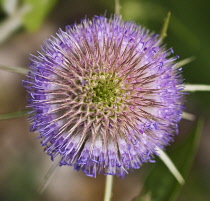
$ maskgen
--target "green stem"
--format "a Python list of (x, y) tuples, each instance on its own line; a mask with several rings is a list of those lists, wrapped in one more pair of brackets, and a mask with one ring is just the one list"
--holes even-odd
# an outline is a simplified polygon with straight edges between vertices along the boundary
[(105, 192), (104, 197), (104, 201), (111, 201), (112, 193), (113, 180), (113, 176), (111, 175), (107, 175), (106, 178)]
[(51, 180), (58, 169), (60, 162), (56, 162), (58, 163), (54, 163), (48, 171), (44, 178), (42, 183), (39, 187), (38, 189), (38, 193), (41, 194), (44, 192)]
[(5, 120), (19, 118), (27, 116), (27, 114), (28, 110), (23, 110), (21, 111), (16, 112), (5, 114), (1, 114), (0, 116), (0, 120)]
[(182, 176), (174, 164), (168, 156), (164, 151), (157, 147), (156, 150), (159, 155), (160, 159), (162, 160), (169, 170), (174, 176), (180, 184), (181, 185), (183, 185), (185, 182), (184, 178)]
[(186, 84), (184, 90), (185, 91), (193, 92), (200, 91), (210, 91), (210, 85), (203, 85), (197, 84), (199, 85), (195, 84)]
[(185, 112), (182, 113), (182, 118), (187, 120), (194, 121), (196, 118), (196, 116), (192, 114)]
[(121, 8), (119, 0), (115, 0), (115, 14), (120, 15), (120, 12)]
[(195, 60), (195, 58), (194, 57), (190, 57), (185, 59), (184, 59), (178, 62), (177, 63), (175, 67), (176, 68), (178, 68), (183, 67), (183, 66), (188, 64)]
[(29, 5), (24, 5), (24, 6), (20, 8), (17, 12), (13, 13), (13, 15), (8, 17), (6, 20), (0, 23), (0, 44), (2, 43), (20, 27), (22, 26), (22, 18), (25, 14), (29, 12), (31, 8)]
[(24, 68), (20, 67), (5, 66), (0, 65), (0, 70), (2, 70), (11, 72), (15, 73), (22, 74), (26, 75), (28, 72), (28, 70)]
[(169, 24), (171, 14), (169, 11), (168, 13), (164, 21), (164, 22), (160, 35), (160, 36), (163, 40), (167, 35), (167, 32)]

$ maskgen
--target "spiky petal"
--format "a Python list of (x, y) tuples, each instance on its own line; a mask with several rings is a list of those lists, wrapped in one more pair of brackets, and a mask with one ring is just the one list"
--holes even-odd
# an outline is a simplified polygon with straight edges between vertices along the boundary
[(23, 84), (28, 92), (28, 106), (34, 110), (31, 117), (32, 126), (30, 130), (39, 132), (41, 143), (45, 147), (45, 151), (53, 158), (60, 154), (60, 165), (73, 165), (75, 169), (84, 171), (86, 175), (95, 177), (99, 173), (110, 174), (123, 177), (129, 170), (139, 168), (143, 162), (153, 161), (151, 159), (156, 152), (157, 147), (162, 149), (172, 140), (174, 131), (177, 131), (177, 125), (181, 117), (182, 109), (182, 93), (183, 85), (178, 71), (175, 67), (175, 57), (169, 57), (172, 51), (164, 49), (158, 36), (139, 26), (132, 22), (125, 22), (118, 16), (108, 19), (102, 16), (95, 17), (91, 20), (85, 19), (80, 24), (66, 27), (65, 31), (59, 30), (56, 36), (48, 39), (37, 56), (31, 56), (30, 72)]

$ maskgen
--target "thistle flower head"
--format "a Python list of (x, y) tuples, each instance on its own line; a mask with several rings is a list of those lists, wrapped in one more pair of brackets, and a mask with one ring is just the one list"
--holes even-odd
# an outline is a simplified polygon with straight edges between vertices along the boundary
[(164, 48), (158, 35), (153, 34), (132, 22), (124, 22), (118, 15), (109, 19), (103, 16), (95, 17), (91, 20), (85, 19), (81, 23), (66, 27), (65, 31), (60, 29), (56, 35), (45, 42), (41, 52), (38, 52), (38, 56), (31, 56), (30, 72), (28, 73), (27, 78), (23, 83), (28, 92), (28, 104), (32, 111), (30, 119), (32, 123), (31, 130), (39, 132), (41, 143), (45, 147), (45, 151), (53, 158), (60, 154), (60, 165), (73, 165), (75, 169), (84, 171), (86, 175), (95, 177), (99, 173), (110, 174), (123, 177), (129, 170), (139, 168), (143, 162), (151, 161), (157, 147), (162, 149), (172, 140), (174, 131), (177, 131), (177, 125), (181, 117), (182, 109), (182, 91), (183, 87), (179, 72), (175, 67), (175, 57), (170, 57), (171, 51)]

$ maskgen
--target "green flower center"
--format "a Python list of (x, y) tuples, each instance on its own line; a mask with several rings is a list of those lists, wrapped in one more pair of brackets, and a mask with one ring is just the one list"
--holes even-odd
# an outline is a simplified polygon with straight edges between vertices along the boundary
[(125, 90), (125, 86), (121, 78), (120, 78), (116, 75), (112, 73), (101, 73), (97, 74), (94, 74), (87, 79), (84, 87), (86, 96), (86, 102), (91, 102), (96, 105), (99, 104), (104, 108), (110, 107), (114, 107), (115, 109), (119, 108), (123, 101), (126, 95)]

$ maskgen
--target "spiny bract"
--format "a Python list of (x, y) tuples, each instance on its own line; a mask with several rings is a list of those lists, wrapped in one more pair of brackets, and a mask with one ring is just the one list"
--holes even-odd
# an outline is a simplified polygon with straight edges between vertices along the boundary
[(109, 19), (103, 16), (95, 16), (92, 20), (84, 19), (81, 23), (66, 27), (65, 31), (60, 29), (55, 37), (47, 40), (37, 56), (31, 56), (30, 71), (23, 83), (28, 93), (28, 105), (32, 110), (30, 119), (32, 124), (31, 129), (40, 133), (41, 144), (45, 147), (45, 151), (53, 158), (60, 154), (60, 165), (73, 165), (75, 169), (84, 171), (86, 175), (95, 177), (99, 173), (115, 175), (122, 177), (130, 170), (139, 168), (143, 162), (151, 162), (157, 148), (163, 149), (173, 139), (173, 134), (177, 129), (177, 124), (181, 118), (182, 108), (182, 91), (183, 87), (182, 80), (175, 64), (176, 57), (170, 57), (172, 50), (165, 50), (158, 35), (154, 34), (132, 22), (124, 22), (119, 16), (114, 16)]

